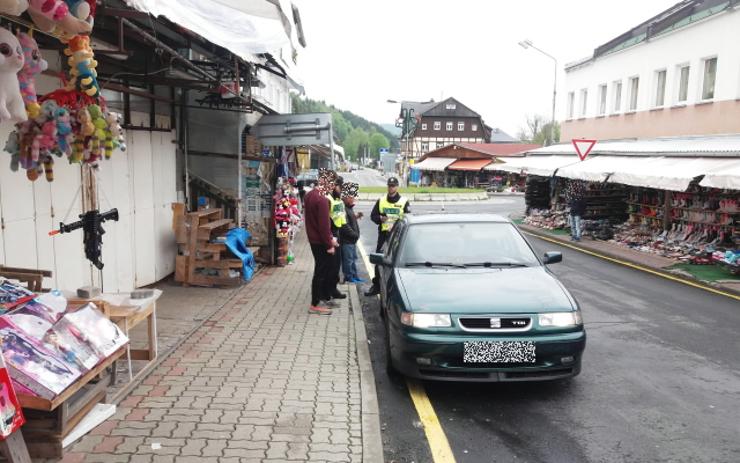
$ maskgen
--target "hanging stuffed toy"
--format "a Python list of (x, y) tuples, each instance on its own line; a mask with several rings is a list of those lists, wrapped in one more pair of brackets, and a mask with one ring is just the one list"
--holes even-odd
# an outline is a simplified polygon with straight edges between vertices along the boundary
[(55, 31), (57, 35), (63, 35), (72, 36), (84, 33), (89, 33), (92, 29), (91, 21), (81, 20), (71, 13), (69, 7), (65, 1), (61, 0), (29, 0), (28, 12), (37, 28), (44, 32), (50, 33)]
[(19, 16), (25, 11), (26, 11), (29, 5), (27, 0), (0, 0), (0, 13), (15, 16)]
[(21, 46), (17, 39), (11, 32), (4, 28), (0, 28), (0, 122), (9, 120), (16, 122), (22, 122), (28, 119), (21, 94), (17, 73), (23, 68), (24, 62)]
[(35, 118), (39, 115), (40, 107), (37, 100), (37, 96), (35, 86), (35, 77), (49, 67), (47, 61), (43, 59), (39, 50), (37, 42), (33, 38), (31, 32), (27, 33), (19, 33), (17, 37), (22, 48), (24, 56), (24, 65), (22, 69), (18, 74), (21, 92), (29, 118)]
[(95, 98), (99, 96), (99, 86), (97, 80), (97, 73), (95, 69), (97, 66), (97, 62), (94, 58), (94, 54), (89, 43), (89, 37), (80, 35), (72, 38), (68, 42), (68, 47), (63, 51), (68, 57), (68, 64), (70, 68), (71, 79), (67, 87), (69, 90), (74, 89), (85, 94), (90, 97)]

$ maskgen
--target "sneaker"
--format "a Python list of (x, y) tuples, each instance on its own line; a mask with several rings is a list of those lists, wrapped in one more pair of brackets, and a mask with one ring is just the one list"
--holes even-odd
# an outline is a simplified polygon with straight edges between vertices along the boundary
[(338, 291), (335, 292), (330, 296), (334, 299), (344, 299), (348, 296)]
[(323, 315), (331, 315), (333, 311), (329, 308), (318, 306), (310, 306), (308, 310), (309, 315), (310, 314)]
[(380, 293), (379, 287), (378, 287), (374, 285), (370, 287), (369, 290), (364, 293), (364, 295), (368, 297), (375, 296), (379, 295)]
[(340, 306), (338, 302), (331, 299), (330, 299), (326, 301), (322, 301), (322, 303), (328, 307), (336, 308)]

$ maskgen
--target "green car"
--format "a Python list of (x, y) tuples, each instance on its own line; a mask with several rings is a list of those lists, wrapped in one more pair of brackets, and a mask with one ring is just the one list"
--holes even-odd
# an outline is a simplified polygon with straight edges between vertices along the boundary
[(578, 303), (545, 265), (563, 261), (561, 252), (547, 252), (540, 261), (530, 245), (511, 221), (494, 214), (441, 214), (435, 215), (406, 216), (395, 225), (382, 253), (370, 254), (370, 262), (379, 265), (381, 314), (385, 320), (387, 369), (420, 379), (456, 381), (536, 381), (569, 378), (579, 374), (586, 336)]

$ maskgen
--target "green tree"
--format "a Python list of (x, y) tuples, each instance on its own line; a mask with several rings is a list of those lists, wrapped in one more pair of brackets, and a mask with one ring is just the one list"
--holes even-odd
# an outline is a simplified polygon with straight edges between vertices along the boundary
[(539, 115), (535, 115), (526, 117), (526, 127), (520, 130), (517, 137), (524, 142), (548, 146), (560, 142), (560, 126), (556, 121), (554, 127), (553, 136), (551, 139), (551, 134), (550, 127), (552, 126), (552, 122), (547, 122), (547, 120), (544, 116)]
[(342, 113), (337, 111), (332, 111), (332, 117), (333, 133), (341, 145), (344, 142), (352, 129), (351, 124), (343, 117)]
[(389, 140), (380, 132), (375, 132), (370, 135), (369, 140), (369, 157), (379, 159), (379, 148), (389, 148), (390, 144)]
[(360, 128), (354, 128), (349, 134), (345, 140), (343, 146), (345, 153), (351, 160), (356, 161), (358, 158), (358, 153), (365, 149), (369, 142), (369, 137), (366, 131)]

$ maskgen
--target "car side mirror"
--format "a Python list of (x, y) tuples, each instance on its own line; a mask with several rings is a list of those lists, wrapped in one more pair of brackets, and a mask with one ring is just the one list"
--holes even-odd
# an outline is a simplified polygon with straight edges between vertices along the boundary
[(552, 251), (550, 252), (545, 252), (543, 260), (544, 264), (552, 264), (562, 262), (562, 253), (560, 252), (556, 252)]
[(384, 254), (382, 253), (370, 253), (369, 255), (369, 259), (372, 264), (377, 265), (386, 266), (390, 266), (391, 264), (390, 260), (386, 258)]

